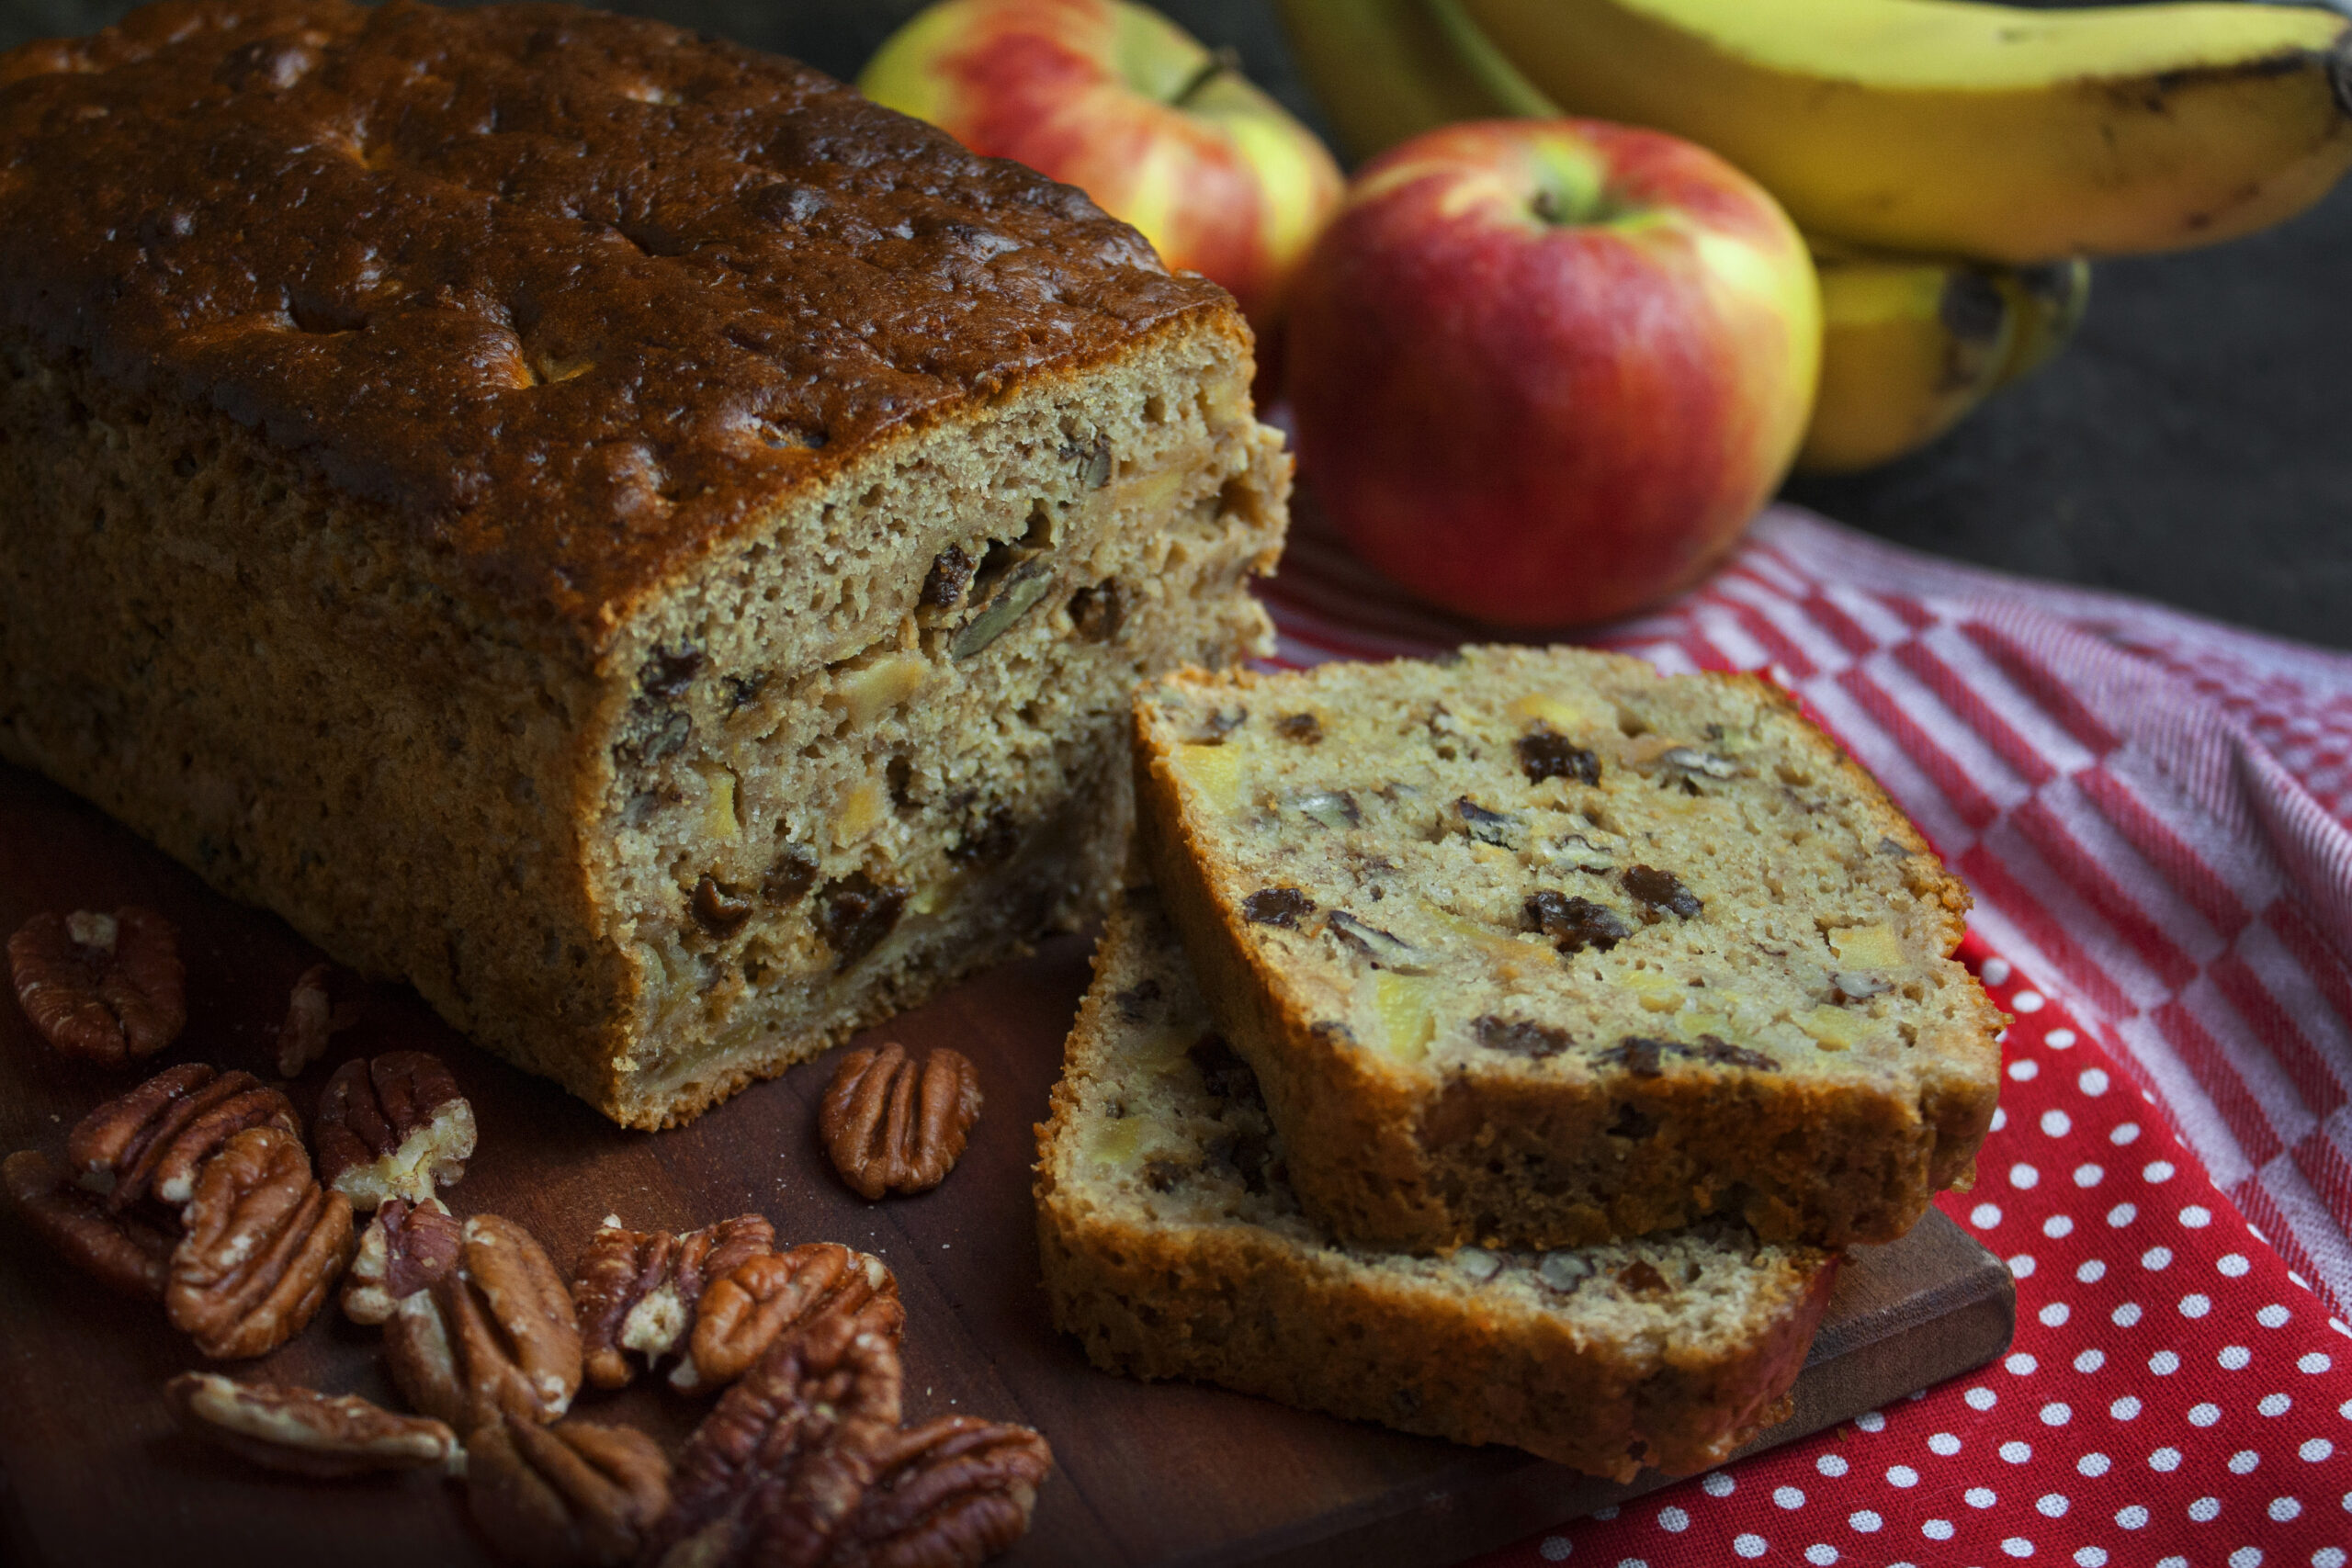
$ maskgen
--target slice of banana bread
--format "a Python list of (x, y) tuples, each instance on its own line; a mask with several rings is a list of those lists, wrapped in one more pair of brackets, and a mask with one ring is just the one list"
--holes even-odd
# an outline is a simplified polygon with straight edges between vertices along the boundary
[(29, 44), (0, 58), (0, 467), (12, 508), (0, 535), (0, 751), (93, 798), (231, 894), (268, 905), (347, 964), (411, 980), (458, 1027), (635, 1126), (670, 1122), (1100, 906), (1125, 848), (1127, 695), (1139, 675), (1247, 657), (1268, 631), (1243, 582), (1271, 566), (1283, 526), (1288, 463), (1250, 410), (1251, 341), (1235, 305), (1070, 189), (957, 144), (799, 65), (641, 20), (557, 6), (368, 7), (328, 0), (174, 1), (87, 39)]
[(1438, 1249), (1468, 1241), (1552, 1247), (1659, 1231), (1716, 1213), (1741, 1216), (1767, 1238), (1842, 1245), (1899, 1236), (1939, 1189), (1968, 1180), (1996, 1099), (2000, 1015), (1951, 953), (1961, 940), (1968, 896), (1868, 777), (1770, 683), (1748, 677), (1663, 677), (1634, 659), (1567, 649), (1473, 648), (1440, 663), (1333, 664), (1289, 675), (1180, 673), (1137, 694), (1137, 777), (1147, 854), (1224, 1029), (1258, 1074), (1307, 1211), (1340, 1235), (1371, 1245)]
[(1304, 1217), (1286, 1180), (1284, 1145), (1269, 1121), (1251, 1072), (1222, 1042), (1158, 897), (1148, 887), (1123, 895), (1108, 922), (1041, 1141), (1037, 1191), (1042, 1258), (1056, 1321), (1104, 1369), (1146, 1377), (1198, 1378), (1291, 1404), (1470, 1443), (1504, 1441), (1593, 1473), (1626, 1480), (1644, 1464), (1680, 1473), (1718, 1462), (1752, 1431), (1779, 1418), (1827, 1301), (1836, 1255), (1808, 1247), (1765, 1244), (1737, 1222), (1713, 1219), (1678, 1232), (1575, 1249), (1514, 1254), (1465, 1247), (1446, 1259), (1335, 1245)]

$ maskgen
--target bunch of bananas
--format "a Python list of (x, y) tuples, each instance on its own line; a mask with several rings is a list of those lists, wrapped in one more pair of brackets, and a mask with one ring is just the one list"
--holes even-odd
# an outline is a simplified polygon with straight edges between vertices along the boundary
[(1298, 62), (1346, 149), (1358, 159), (1452, 119), (1573, 113), (1648, 126), (1707, 145), (1766, 186), (1813, 239), (1826, 323), (1820, 394), (1798, 466), (1823, 471), (1863, 468), (1908, 451), (1948, 429), (1985, 396), (2046, 361), (2065, 342), (2087, 302), (2090, 256), (2188, 248), (2248, 233), (2308, 208), (2352, 164), (2352, 22), (2325, 9), (2237, 3), (2120, 5), (2047, 12), (1964, 0), (1280, 0)]

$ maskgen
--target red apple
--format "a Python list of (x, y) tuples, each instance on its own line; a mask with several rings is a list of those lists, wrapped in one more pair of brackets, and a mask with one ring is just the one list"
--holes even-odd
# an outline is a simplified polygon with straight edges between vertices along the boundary
[(1261, 337), (1279, 317), (1289, 278), (1341, 194), (1342, 176), (1321, 141), (1232, 66), (1158, 13), (1123, 0), (944, 0), (919, 14), (885, 42), (860, 75), (858, 86), (876, 101), (939, 125), (977, 153), (1013, 159), (1084, 190), (1107, 212), (1137, 227), (1172, 267), (1199, 270), (1234, 294)]
[(1712, 152), (1664, 134), (1591, 121), (1556, 118), (1452, 125), (1401, 144), (1363, 167), (1294, 286), (1287, 346), (1300, 466), (1329, 515), (1369, 561), (1434, 604), (1497, 624), (1530, 627), (1592, 622), (1639, 609), (1692, 582), (1726, 551), (1785, 473), (1806, 427), (1822, 344), (1817, 287), (1804, 241), (1770, 196)]

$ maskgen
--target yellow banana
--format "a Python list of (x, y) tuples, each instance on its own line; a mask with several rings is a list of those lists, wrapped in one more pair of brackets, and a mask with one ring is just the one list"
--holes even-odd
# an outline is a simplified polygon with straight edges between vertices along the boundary
[(1996, 281), (2008, 299), (2018, 326), (1995, 386), (2006, 386), (2029, 375), (2048, 362), (2075, 333), (2087, 307), (2091, 278), (2090, 264), (2080, 257), (2068, 261), (2025, 268), (1997, 270)]
[(1423, 0), (1460, 9), (1531, 83), (1567, 111), (1664, 129), (1714, 149), (1770, 189), (1805, 231), (1894, 250), (2033, 264), (2064, 257), (2178, 249), (2234, 238), (2307, 208), (2352, 164), (2352, 23), (2329, 11), (2260, 3), (2154, 4), (2041, 11), (1961, 0)]
[(1550, 116), (1561, 112), (1529, 88), (1519, 102), (1464, 63), (1445, 23), (1461, 24), (1458, 11), (1442, 17), (1421, 0), (1277, 0), (1295, 60), (1348, 159), (1358, 162), (1424, 130), (1458, 120), (1512, 116)]

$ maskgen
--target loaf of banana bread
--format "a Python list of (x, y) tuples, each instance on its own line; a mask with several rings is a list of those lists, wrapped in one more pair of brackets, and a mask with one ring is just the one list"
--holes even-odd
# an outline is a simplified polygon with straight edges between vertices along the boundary
[(1140, 238), (1075, 191), (956, 144), (802, 66), (639, 20), (556, 6), (368, 8), (334, 0), (169, 0), (90, 39), (30, 44), (0, 58), (0, 468), (15, 499), (0, 541), (0, 751), (91, 797), (231, 894), (267, 905), (347, 964), (411, 980), (457, 1026), (634, 1126), (666, 1124), (1100, 906), (1126, 834), (1125, 696), (1139, 675), (1247, 657), (1268, 635), (1244, 581), (1272, 565), (1285, 519), (1287, 460), (1250, 406), (1251, 341), (1231, 299), (1199, 277), (1170, 276)]
[(1103, 1369), (1152, 1378), (1192, 1377), (1308, 1407), (1466, 1442), (1507, 1442), (1596, 1474), (1628, 1480), (1643, 1464), (1681, 1473), (1720, 1461), (1754, 1429), (1779, 1418), (1827, 1302), (1837, 1255), (1809, 1247), (1763, 1244), (1743, 1224), (1725, 1219), (1634, 1240), (1538, 1253), (1460, 1248), (1447, 1259), (1336, 1245), (1302, 1215), (1252, 1072), (1224, 1044), (1156, 895), (1148, 887), (1123, 895), (1109, 918), (1041, 1143), (1037, 1193), (1042, 1259), (1056, 1320)]
[(1770, 683), (1751, 677), (1661, 676), (1639, 660), (1568, 649), (1471, 648), (1447, 661), (1327, 665), (1295, 675), (1179, 673), (1137, 694), (1138, 809), (1149, 861), (1223, 1028), (1259, 1077), (1307, 1211), (1340, 1235), (1369, 1245), (1436, 1248), (1475, 1240), (1550, 1247), (1669, 1229), (1717, 1213), (1739, 1216), (1767, 1238), (1839, 1246), (1902, 1235), (1939, 1189), (1965, 1181), (1996, 1106), (2001, 1017), (1953, 953), (1969, 897), (1873, 782)]

